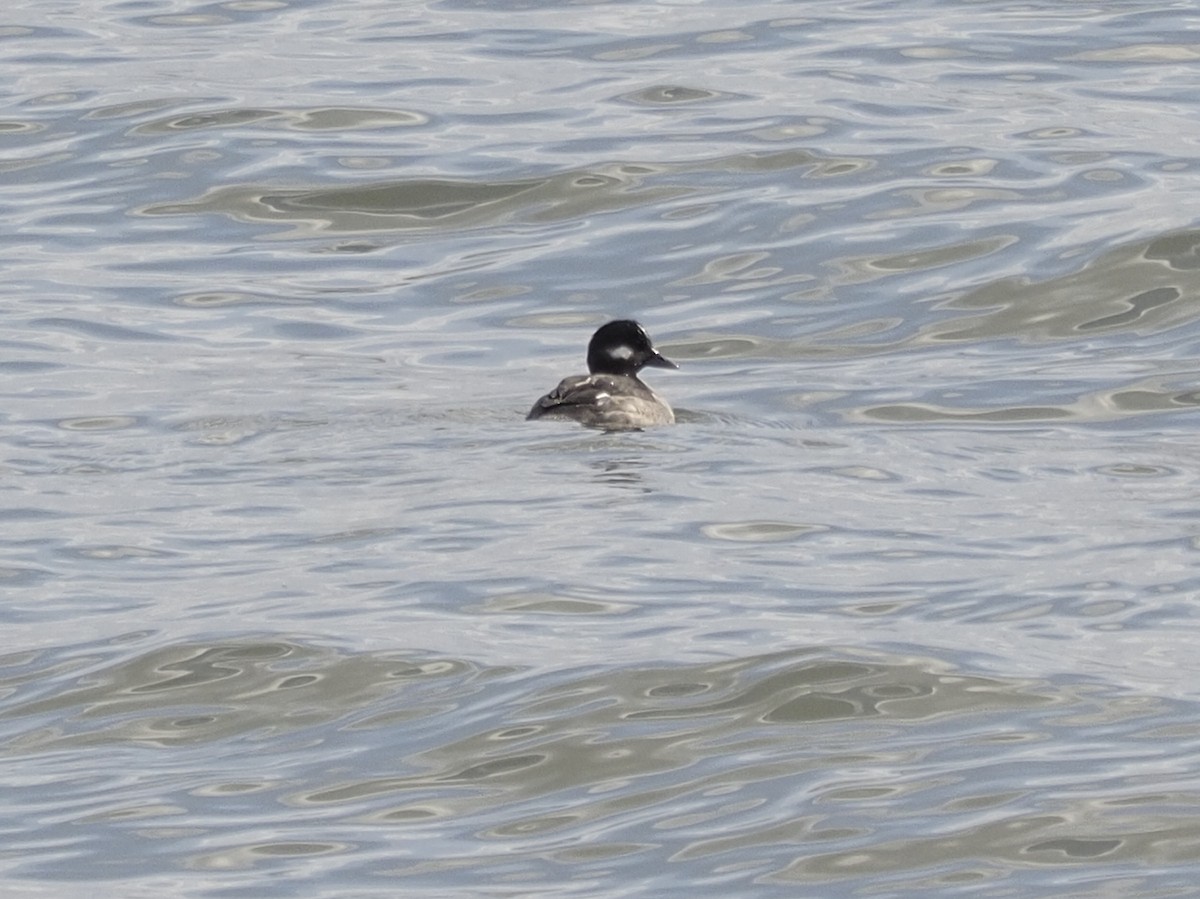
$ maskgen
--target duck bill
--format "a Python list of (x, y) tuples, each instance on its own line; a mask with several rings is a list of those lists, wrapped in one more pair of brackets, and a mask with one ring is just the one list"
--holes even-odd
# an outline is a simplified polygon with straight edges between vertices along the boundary
[(645, 366), (672, 369), (679, 369), (678, 364), (666, 358), (655, 350), (652, 355), (647, 358), (644, 364)]

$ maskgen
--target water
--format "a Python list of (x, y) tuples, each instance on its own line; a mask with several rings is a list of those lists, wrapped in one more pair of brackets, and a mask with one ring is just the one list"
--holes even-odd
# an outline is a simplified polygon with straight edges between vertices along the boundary
[[(1198, 874), (1197, 614), (1200, 201), (1193, 13), (1183, 4), (980, 3), (268, 3), (17, 3), (0, 33), (8, 102), (0, 120), (1, 320), (0, 749), (4, 762), (0, 883), (6, 896), (185, 896), (1192, 896)], [(521, 419), (534, 398), (581, 365), (585, 341), (601, 321), (637, 316), (681, 371), (648, 373), (682, 419), (676, 428), (612, 435)]]

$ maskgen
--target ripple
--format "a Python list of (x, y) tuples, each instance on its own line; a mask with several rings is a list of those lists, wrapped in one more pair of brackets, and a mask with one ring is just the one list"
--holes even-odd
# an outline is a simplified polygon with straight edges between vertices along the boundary
[(868, 163), (859, 160), (824, 159), (802, 149), (766, 153), (752, 152), (700, 162), (669, 165), (626, 162), (597, 168), (556, 173), (548, 176), (498, 180), (460, 181), (445, 179), (417, 179), (360, 184), (355, 186), (288, 189), (249, 185), (215, 188), (198, 198), (180, 203), (153, 204), (140, 209), (141, 214), (154, 217), (223, 214), (244, 222), (289, 224), (294, 230), (289, 235), (372, 231), (480, 228), (524, 222), (544, 224), (567, 221), (694, 196), (698, 188), (677, 183), (672, 175), (705, 171), (772, 172), (794, 168), (812, 168), (812, 177), (836, 177), (852, 174)]
[(1154, 478), (1169, 477), (1179, 474), (1177, 470), (1166, 466), (1150, 465), (1130, 463), (1115, 463), (1097, 468), (1098, 472), (1116, 477), (1141, 478)]
[(102, 545), (72, 548), (70, 555), (85, 558), (106, 561), (129, 559), (145, 559), (171, 557), (171, 553), (155, 550), (140, 546), (122, 545)]
[(170, 342), (180, 338), (169, 334), (103, 323), (93, 320), (61, 317), (35, 319), (29, 322), (30, 326), (49, 330), (74, 333), (102, 340), (137, 342)]
[(708, 537), (719, 540), (737, 542), (768, 543), (787, 542), (803, 538), (829, 530), (825, 526), (810, 524), (797, 524), (773, 521), (745, 521), (703, 525), (700, 530)]
[[(269, 728), (275, 734), (345, 717), (368, 706), (381, 696), (426, 677), (452, 677), (463, 669), (457, 664), (383, 655), (373, 659), (345, 660), (332, 652), (291, 643), (242, 641), (213, 645), (174, 645), (96, 669), (78, 682), (65, 684), (50, 698), (34, 699), (9, 709), (11, 713), (32, 718), (35, 725), (13, 740), (25, 752), (55, 751), (72, 746), (138, 744), (163, 746), (201, 744), (224, 740)], [(38, 726), (38, 717), (53, 712), (61, 726)], [(180, 716), (180, 708), (204, 708), (208, 714)], [(360, 681), (364, 663), (371, 672), (366, 681)]]
[[(299, 131), (355, 131), (417, 127), (429, 124), (429, 115), (414, 111), (348, 107), (333, 107), (296, 109), (231, 107), (172, 115), (141, 123), (131, 130), (134, 135), (148, 137), (179, 132), (217, 130), (268, 123), (274, 128)], [(153, 104), (127, 104), (100, 110), (93, 114), (98, 118), (136, 116), (158, 108)]]
[(608, 615), (625, 613), (633, 608), (629, 603), (609, 602), (584, 599), (574, 597), (532, 593), (516, 593), (495, 596), (488, 599), (484, 608), (490, 612), (517, 612), (544, 615)]
[(1160, 43), (1158, 44), (1131, 44), (1119, 47), (1085, 51), (1074, 54), (1071, 58), (1080, 61), (1110, 63), (1143, 63), (1147, 64), (1184, 62), (1200, 59), (1200, 49), (1192, 44), (1176, 44)]
[(203, 871), (230, 871), (249, 870), (275, 859), (287, 859), (323, 856), (346, 852), (353, 848), (351, 844), (332, 842), (306, 842), (285, 841), (277, 842), (258, 843), (198, 854), (187, 860), (188, 867)]
[(669, 106), (681, 104), (690, 104), (723, 99), (735, 99), (731, 96), (718, 91), (677, 85), (657, 85), (621, 95), (616, 99), (638, 105), (657, 106)]
[(107, 416), (93, 416), (77, 418), (63, 419), (56, 423), (59, 428), (70, 431), (107, 431), (122, 430), (138, 426), (142, 423), (140, 419), (134, 416), (122, 415), (111, 415)]
[(865, 419), (884, 422), (926, 423), (933, 422), (989, 422), (1015, 424), (1064, 420), (1074, 417), (1068, 409), (1051, 407), (1006, 407), (990, 409), (956, 409), (928, 404), (906, 403), (875, 406), (862, 409), (858, 414)]

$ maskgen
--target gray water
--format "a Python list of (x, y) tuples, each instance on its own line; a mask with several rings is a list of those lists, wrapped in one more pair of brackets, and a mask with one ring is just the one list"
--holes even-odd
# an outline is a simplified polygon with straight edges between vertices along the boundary
[[(1193, 897), (1200, 874), (1200, 376), (1200, 17), (1185, 3), (976, 2), (404, 3), (261, 0), (67, 3), (17, 0), (0, 23), (0, 274), (0, 634), (0, 894), (17, 897), (529, 896), (848, 897)], [(620, 435), (522, 419), (532, 400), (581, 366), (591, 330), (612, 316), (636, 316), (681, 370), (647, 376), (680, 413), (676, 427)]]

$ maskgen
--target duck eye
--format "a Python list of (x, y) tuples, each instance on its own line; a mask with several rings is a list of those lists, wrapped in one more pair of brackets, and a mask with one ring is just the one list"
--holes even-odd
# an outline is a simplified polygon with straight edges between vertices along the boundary
[(622, 360), (628, 360), (634, 357), (634, 350), (628, 345), (624, 344), (608, 348), (608, 353), (611, 358)]

